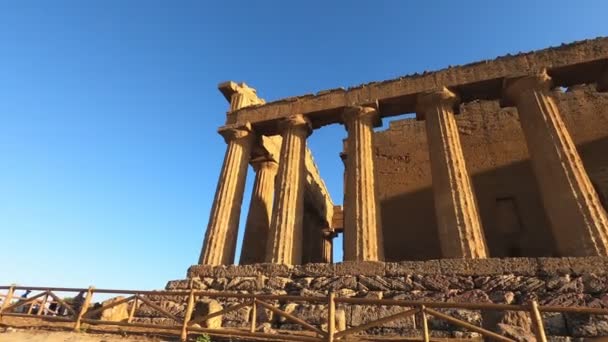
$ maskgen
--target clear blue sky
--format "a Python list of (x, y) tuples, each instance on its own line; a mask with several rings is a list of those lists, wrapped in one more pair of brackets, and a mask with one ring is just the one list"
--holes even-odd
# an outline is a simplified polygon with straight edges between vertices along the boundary
[[(244, 81), (258, 89), (258, 93), (268, 100), (446, 67), (608, 34), (608, 1), (302, 1), (132, 1), (4, 1), (0, 2), (0, 238), (0, 284), (87, 286), (130, 288), (162, 288), (167, 280), (183, 278), (187, 268), (197, 260), (225, 147), (215, 129), (223, 123), (227, 104), (216, 88), (224, 80)], [(342, 201), (342, 165), (338, 155), (345, 132), (341, 126), (332, 126), (316, 132), (308, 140), (336, 203)], [(251, 188), (251, 171), (246, 192)]]

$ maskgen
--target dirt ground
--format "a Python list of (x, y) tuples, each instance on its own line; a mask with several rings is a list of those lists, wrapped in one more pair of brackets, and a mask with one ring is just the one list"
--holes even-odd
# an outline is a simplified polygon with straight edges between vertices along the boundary
[(72, 323), (54, 322), (49, 322), (39, 319), (35, 319), (11, 317), (4, 316), (0, 325), (0, 342), (107, 342), (170, 342), (179, 341), (178, 337), (172, 337), (161, 332), (157, 333), (150, 331), (146, 332), (138, 329), (128, 333), (122, 329), (115, 327), (99, 327), (83, 324), (84, 332), (71, 332)]
[(95, 334), (68, 332), (57, 331), (37, 330), (9, 329), (8, 330), (2, 329), (0, 332), (0, 342), (86, 342), (150, 342), (171, 341), (157, 338), (152, 338), (136, 336), (121, 337), (121, 336), (113, 334)]

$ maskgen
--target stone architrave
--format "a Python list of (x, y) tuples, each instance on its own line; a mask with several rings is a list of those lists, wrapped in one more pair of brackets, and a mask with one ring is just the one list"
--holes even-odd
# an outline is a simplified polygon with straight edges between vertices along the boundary
[(310, 121), (302, 115), (294, 115), (284, 120), (281, 124), (282, 143), (277, 174), (272, 218), (266, 250), (266, 262), (281, 264), (299, 264), (302, 256), (303, 219), (304, 209), (305, 163), (306, 139), (312, 131)]
[(249, 124), (243, 125), (230, 125), (220, 128), (219, 132), (224, 138), (227, 144), (227, 148), (219, 179), (200, 257), (199, 264), (208, 265), (225, 265), (234, 263), (240, 213), (248, 166), (254, 135)]
[(348, 107), (343, 114), (343, 119), (348, 135), (346, 147), (345, 169), (346, 173), (344, 211), (344, 261), (376, 261), (384, 259), (383, 240), (378, 214), (379, 208), (377, 197), (374, 169), (373, 134), (374, 123), (379, 121), (378, 111), (372, 107)]
[(551, 79), (544, 70), (538, 74), (507, 80), (505, 84), (505, 94), (508, 101), (515, 104), (518, 110), (521, 126), (525, 137), (533, 168), (540, 190), (543, 203), (551, 224), (558, 251), (563, 256), (608, 256), (608, 219), (597, 194), (585, 170), (584, 166), (556, 105), (549, 93), (551, 86)]
[(420, 94), (417, 101), (417, 107), (418, 117), (425, 118), (430, 158), (434, 203), (438, 227), (441, 248), (443, 257), (450, 258), (486, 258), (488, 254), (474, 193), (466, 166), (453, 109), (460, 99), (445, 87), (441, 90)]
[(275, 179), (278, 167), (278, 163), (268, 156), (264, 156), (250, 162), (256, 173), (247, 219), (243, 244), (240, 260), (240, 264), (247, 264), (262, 263), (265, 261), (266, 247), (269, 232), (275, 186)]

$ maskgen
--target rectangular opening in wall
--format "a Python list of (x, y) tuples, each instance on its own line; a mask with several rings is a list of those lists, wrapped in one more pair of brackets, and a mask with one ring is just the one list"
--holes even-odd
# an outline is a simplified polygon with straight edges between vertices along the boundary
[(521, 256), (521, 236), (523, 229), (520, 216), (515, 199), (511, 197), (496, 198), (496, 213), (495, 228), (503, 244), (501, 254), (502, 256), (515, 257)]

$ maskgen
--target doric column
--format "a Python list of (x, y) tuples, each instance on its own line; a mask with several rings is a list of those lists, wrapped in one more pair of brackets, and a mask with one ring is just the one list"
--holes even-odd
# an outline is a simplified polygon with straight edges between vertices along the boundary
[(254, 139), (250, 124), (237, 126), (233, 125), (221, 127), (219, 132), (228, 144), (216, 191), (203, 246), (199, 260), (199, 264), (210, 265), (226, 265), (234, 262), (238, 228), (241, 206), (252, 145)]
[(270, 157), (264, 156), (252, 161), (251, 163), (256, 173), (247, 219), (242, 249), (241, 251), (240, 264), (246, 264), (261, 263), (265, 261), (266, 247), (269, 232), (275, 186), (275, 177), (277, 173), (278, 163)]
[(322, 263), (333, 263), (333, 240), (337, 235), (333, 230), (327, 229), (322, 229)]
[(554, 101), (549, 94), (551, 78), (543, 71), (542, 73), (505, 81), (505, 94), (508, 101), (515, 104), (518, 110), (521, 124), (545, 209), (550, 220), (559, 253), (564, 256), (608, 256), (608, 219), (588, 176), (571, 137), (567, 130)]
[(454, 106), (459, 102), (458, 97), (446, 88), (437, 91), (421, 94), (418, 99), (417, 105), (418, 117), (425, 117), (430, 158), (434, 203), (439, 233), (440, 243), (443, 256), (449, 258), (486, 258), (488, 253), (470, 178), (467, 171), (458, 131), (453, 111)]
[(344, 261), (371, 261), (384, 260), (382, 232), (379, 221), (377, 197), (375, 185), (373, 141), (373, 131), (374, 123), (380, 119), (377, 110), (371, 107), (350, 107), (345, 110), (343, 118), (348, 134), (346, 146), (346, 176), (344, 210)]
[(302, 253), (301, 247), (303, 222), (305, 174), (305, 160), (306, 138), (311, 132), (311, 125), (307, 118), (302, 115), (295, 115), (282, 122), (281, 127), (282, 143), (279, 161), (270, 231), (266, 251), (266, 261), (271, 263), (284, 264), (300, 264)]

